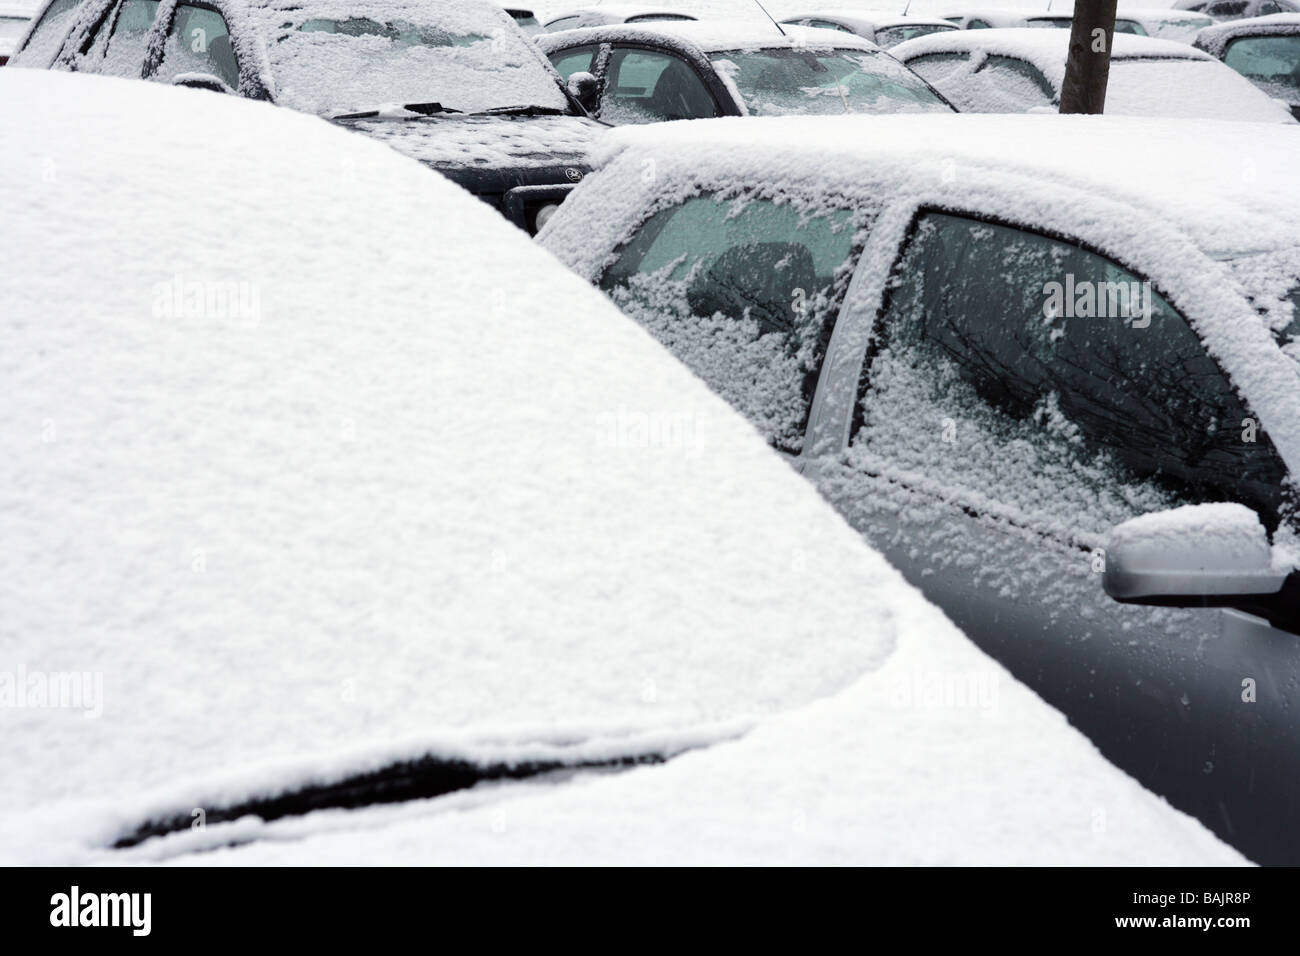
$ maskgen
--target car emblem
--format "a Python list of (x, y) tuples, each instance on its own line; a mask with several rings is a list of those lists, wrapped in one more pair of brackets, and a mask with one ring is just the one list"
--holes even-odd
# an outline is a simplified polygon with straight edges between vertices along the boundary
[(572, 182), (577, 183), (583, 179), (584, 174), (580, 169), (570, 167), (565, 169), (565, 176)]

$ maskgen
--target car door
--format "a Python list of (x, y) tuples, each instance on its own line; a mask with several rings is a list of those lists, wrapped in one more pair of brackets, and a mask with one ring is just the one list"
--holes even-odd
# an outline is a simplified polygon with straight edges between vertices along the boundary
[[(1132, 516), (1189, 503), (1230, 500), (1253, 506), (1270, 527), (1280, 520), (1286, 471), (1267, 436), (1245, 427), (1255, 419), (1181, 314), (1147, 281), (1097, 250), (1026, 228), (938, 210), (921, 210), (897, 256), (882, 301), (847, 305), (848, 314), (880, 310), (870, 340), (835, 329), (826, 369), (859, 368), (856, 398), (809, 416), (825, 435), (850, 435), (847, 445), (832, 442), (806, 469), (828, 500), (968, 635), (1078, 725), (1111, 760), (1259, 860), (1295, 858), (1300, 849), (1296, 794), (1300, 638), (1260, 639), (1229, 612), (1122, 606), (1103, 595), (1104, 541), (1110, 528)], [(1242, 688), (1269, 686), (1267, 703)], [(837, 390), (822, 383), (819, 403)]]
[(602, 121), (616, 125), (637, 124), (685, 119), (711, 118), (722, 114), (717, 98), (692, 64), (674, 53), (642, 46), (613, 44), (604, 71), (597, 116)]

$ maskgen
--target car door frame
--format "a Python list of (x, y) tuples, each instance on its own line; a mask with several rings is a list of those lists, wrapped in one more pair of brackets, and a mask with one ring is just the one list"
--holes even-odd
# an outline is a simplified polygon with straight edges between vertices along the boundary
[(147, 42), (142, 71), (142, 79), (154, 80), (163, 58), (166, 40), (174, 22), (178, 6), (185, 4), (213, 10), (225, 21), (239, 69), (240, 83), (232, 92), (239, 97), (274, 102), (273, 89), (266, 46), (270, 38), (261, 36), (255, 18), (241, 16), (241, 7), (223, 0), (162, 0)]
[[(798, 468), (799, 472), (815, 476), (821, 460), (844, 453), (850, 445), (874, 343), (879, 340), (888, 302), (888, 287), (911, 242), (922, 215), (934, 212), (967, 218), (977, 222), (1011, 228), (1066, 243), (1111, 261), (1144, 282), (1178, 309), (1200, 344), (1234, 388), (1246, 398), (1253, 415), (1259, 415), (1233, 373), (1214, 357), (1198, 327), (1196, 313), (1180, 295), (1172, 294), (1162, 281), (1130, 263), (1127, 257), (1088, 239), (1045, 224), (959, 199), (916, 196), (889, 201), (873, 224), (830, 337), (813, 399)], [(1090, 550), (1079, 541), (1063, 541), (1045, 529), (1014, 523), (1042, 537), (1055, 539), (1057, 544)], [(1278, 453), (1292, 475), (1300, 477), (1300, 468)], [(984, 515), (989, 519), (1005, 522), (1002, 516)], [(930, 495), (922, 488), (912, 488), (915, 493)]]
[[(674, 57), (688, 66), (708, 91), (718, 111), (717, 117), (745, 115), (741, 108), (719, 77), (711, 62), (706, 56), (692, 48), (677, 48), (638, 37), (624, 40), (618, 39), (606, 39), (601, 45), (609, 48), (602, 53), (601, 67), (602, 73), (598, 75), (599, 103), (603, 110), (603, 102), (609, 79), (608, 70), (614, 53), (621, 49), (636, 50)], [(601, 112), (597, 111), (594, 118), (601, 119)]]

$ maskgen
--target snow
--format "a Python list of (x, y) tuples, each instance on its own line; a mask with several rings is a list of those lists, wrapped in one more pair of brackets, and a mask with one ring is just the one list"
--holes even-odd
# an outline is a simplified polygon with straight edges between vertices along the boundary
[(876, 45), (852, 34), (817, 29), (786, 26), (784, 37), (769, 21), (757, 22), (712, 19), (695, 21), (654, 21), (566, 30), (539, 35), (536, 42), (544, 50), (551, 51), (559, 45), (576, 45), (580, 42), (593, 43), (620, 41), (633, 42), (640, 38), (670, 46), (675, 44), (689, 50), (711, 53), (759, 49), (788, 49), (796, 46), (822, 49), (879, 50)]
[[(1182, 43), (1122, 34), (1115, 36), (1105, 110), (1107, 114), (1218, 119), (1262, 122), (1295, 123), (1289, 112), (1230, 69)], [(974, 72), (989, 54), (1017, 58), (1032, 64), (1060, 95), (1070, 34), (1064, 30), (1028, 29), (952, 31), (917, 38), (895, 46), (890, 52), (906, 63), (927, 54), (963, 52), (974, 53), (964, 70), (939, 76), (923, 75), (963, 110), (973, 112), (1024, 110), (1041, 104), (1031, 99), (999, 96), (997, 91), (968, 85), (980, 75)]]
[[(481, 787), (450, 800), (260, 825), (256, 822), (163, 840), (127, 855), (130, 860), (162, 859), (189, 865), (354, 864), (378, 861), (419, 864), (818, 865), (1235, 865), (1242, 859), (1225, 846), (1208, 847), (1198, 823), (1177, 817), (1119, 775), (1100, 780), (1087, 772), (1091, 747), (1057, 715), (954, 631), (934, 609), (917, 603), (899, 619), (905, 638), (884, 665), (828, 699), (766, 721), (739, 740), (684, 754), (664, 766), (640, 768), (616, 775), (582, 774), (564, 786), (511, 791)], [(226, 837), (259, 840), (243, 847), (223, 847)]]
[[(420, 805), (284, 821), (300, 834), (378, 818), (386, 828), (364, 832), (365, 860), (698, 859), (1234, 863), (1241, 857), (1108, 764), (1065, 721), (974, 649), (729, 409), (633, 323), (479, 202), (406, 157), (305, 114), (205, 92), (79, 74), (0, 71), (0, 144), (12, 165), (4, 180), (0, 336), (0, 675), (87, 673), (103, 686), (98, 708), (0, 707), (0, 854), (6, 862), (126, 862), (103, 847), (149, 817), (274, 793), (431, 753), (478, 760), (686, 753), (662, 767), (499, 790), (522, 822), (517, 841), (485, 837), (477, 791), (438, 804), (465, 810), (405, 833)], [(272, 849), (302, 863), (327, 857), (335, 835)], [(946, 690), (974, 674), (987, 682), (962, 707)], [(770, 823), (801, 819), (793, 841)]]
[(587, 155), (597, 137), (604, 134), (605, 127), (587, 118), (563, 116), (508, 117), (463, 117), (440, 115), (429, 118), (412, 118), (398, 121), (372, 120), (349, 121), (348, 126), (376, 139), (406, 155), (439, 168), (464, 167), (490, 167), (514, 169), (550, 167), (566, 163), (585, 164)]
[[(1137, 571), (1203, 570), (1207, 558), (1216, 579), (1228, 576), (1235, 570), (1254, 577), (1270, 566), (1272, 555), (1266, 534), (1255, 512), (1236, 503), (1212, 503), (1186, 506), (1138, 516), (1114, 528), (1108, 538), (1107, 549), (1108, 554), (1123, 554), (1126, 568)], [(1213, 550), (1207, 555), (1206, 550), (1211, 542)]]

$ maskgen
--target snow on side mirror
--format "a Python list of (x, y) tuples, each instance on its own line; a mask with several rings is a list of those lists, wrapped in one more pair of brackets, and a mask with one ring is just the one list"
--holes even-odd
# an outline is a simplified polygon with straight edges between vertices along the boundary
[(1274, 568), (1272, 550), (1265, 530), (1255, 512), (1242, 505), (1225, 503), (1187, 506), (1140, 516), (1112, 528), (1106, 547), (1103, 585), (1106, 593), (1120, 602), (1174, 606), (1237, 606), (1243, 595), (1275, 595), (1281, 590), (1289, 572)]
[(204, 89), (233, 95), (235, 91), (221, 79), (215, 75), (204, 73), (182, 73), (175, 76), (172, 81), (173, 85), (196, 89)]
[(580, 71), (571, 75), (567, 81), (566, 86), (570, 94), (588, 113), (595, 112), (598, 88), (597, 78), (589, 72)]

